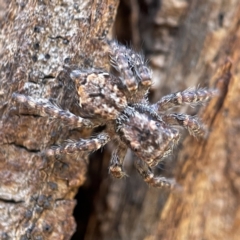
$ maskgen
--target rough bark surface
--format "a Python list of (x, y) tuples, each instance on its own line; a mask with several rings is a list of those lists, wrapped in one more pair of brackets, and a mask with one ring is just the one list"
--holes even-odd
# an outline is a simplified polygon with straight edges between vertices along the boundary
[(38, 1), (30, 0), (28, 1), (12, 1), (8, 4), (2, 1), (2, 6), (7, 6), (6, 14), (3, 19), (1, 10), (1, 24), (3, 28), (1, 33), (0, 72), (0, 197), (0, 239), (70, 239), (75, 230), (75, 223), (72, 215), (75, 204), (74, 198), (79, 186), (84, 184), (88, 153), (84, 153), (76, 158), (66, 157), (63, 162), (62, 159), (45, 159), (41, 151), (55, 144), (61, 144), (67, 139), (79, 139), (84, 133), (77, 129), (72, 130), (57, 121), (33, 115), (19, 115), (11, 99), (12, 92), (20, 92), (38, 98), (45, 98), (50, 99), (64, 109), (68, 109), (72, 112), (77, 114), (74, 88), (67, 72), (70, 67), (87, 68), (94, 67), (98, 68), (109, 69), (108, 57), (104, 40), (112, 26), (118, 4), (117, 0), (76, 1), (72, 0), (62, 1)]
[[(1, 63), (0, 102), (0, 239), (70, 239), (76, 228), (72, 214), (75, 203), (73, 199), (79, 186), (85, 182), (78, 195), (78, 204), (75, 214), (79, 229), (72, 239), (165, 239), (169, 240), (184, 239), (238, 239), (240, 235), (239, 229), (240, 209), (239, 195), (240, 183), (240, 167), (238, 155), (240, 128), (239, 82), (240, 76), (240, 58), (239, 54), (240, 42), (240, 4), (238, 0), (210, 0), (206, 1), (190, 0), (141, 0), (121, 1), (115, 26), (115, 36), (124, 43), (129, 40), (135, 49), (142, 50), (149, 60), (149, 64), (153, 70), (153, 79), (155, 83), (151, 92), (153, 102), (165, 94), (195, 86), (216, 86), (221, 90), (219, 96), (212, 100), (207, 107), (203, 107), (200, 115), (209, 130), (207, 138), (201, 141), (190, 137), (183, 138), (173, 156), (166, 161), (157, 172), (166, 176), (175, 177), (182, 187), (180, 191), (170, 193), (164, 190), (148, 188), (136, 172), (133, 166), (130, 151), (126, 158), (124, 166), (129, 177), (120, 181), (109, 178), (108, 171), (111, 147), (101, 155), (97, 153), (92, 156), (86, 182), (85, 177), (88, 164), (87, 159), (88, 153), (78, 156), (78, 162), (72, 158), (55, 161), (44, 159), (41, 154), (42, 150), (55, 144), (60, 144), (67, 139), (77, 139), (89, 133), (71, 129), (50, 119), (26, 115), (17, 115), (11, 100), (11, 93), (17, 91), (33, 96), (49, 98), (65, 109), (77, 114), (78, 110), (75, 106), (75, 98), (71, 82), (64, 70), (73, 67), (85, 68), (96, 67), (109, 69), (109, 63), (104, 39), (113, 22), (118, 3), (116, 0), (94, 1), (35, 1), (12, 1), (6, 15), (2, 18), (4, 11), (0, 11), (1, 26), (3, 26), (0, 42), (1, 49), (0, 58)], [(181, 112), (187, 111), (192, 114), (197, 114), (197, 110), (184, 108)], [(80, 222), (82, 215), (86, 215), (84, 222)], [(7, 0), (1, 6), (8, 6)]]

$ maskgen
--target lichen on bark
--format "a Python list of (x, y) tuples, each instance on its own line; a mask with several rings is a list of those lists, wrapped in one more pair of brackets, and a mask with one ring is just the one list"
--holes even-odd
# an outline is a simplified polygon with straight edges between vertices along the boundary
[(12, 103), (11, 96), (13, 92), (19, 92), (39, 98), (46, 98), (50, 99), (62, 107), (75, 113), (75, 95), (71, 81), (67, 73), (68, 69), (74, 66), (80, 68), (89, 68), (93, 67), (109, 69), (108, 56), (106, 52), (107, 46), (105, 40), (112, 26), (118, 4), (118, 0), (92, 1), (59, 0), (49, 1), (22, 0), (24, 1), (10, 1), (5, 16), (2, 20), (0, 63), (1, 80), (0, 85), (0, 180), (0, 239), (70, 239), (75, 229), (75, 224), (72, 214), (75, 203), (74, 197), (79, 186), (84, 182), (87, 165), (87, 153), (82, 154), (77, 157), (77, 161), (70, 157), (66, 157), (64, 161), (46, 159), (40, 152), (54, 144), (59, 144), (68, 138), (77, 139), (87, 133), (77, 130), (70, 131), (70, 129), (59, 122), (33, 115), (19, 115)]

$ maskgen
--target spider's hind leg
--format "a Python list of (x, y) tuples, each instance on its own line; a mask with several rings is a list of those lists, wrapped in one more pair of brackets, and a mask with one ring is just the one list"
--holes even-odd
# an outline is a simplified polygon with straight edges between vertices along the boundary
[(127, 89), (130, 92), (134, 92), (138, 90), (143, 90), (143, 94), (144, 96), (146, 90), (152, 85), (151, 75), (151, 71), (149, 69), (146, 65), (144, 59), (142, 55), (137, 53), (131, 49), (124, 46), (115, 41), (111, 41), (110, 44), (111, 49), (110, 54), (110, 59), (112, 67), (120, 74), (120, 77), (123, 84)]
[(185, 114), (178, 114), (174, 113), (172, 114), (167, 114), (162, 116), (163, 121), (170, 125), (174, 125), (181, 126), (188, 130), (189, 133), (195, 137), (203, 137), (206, 133), (206, 129), (202, 123), (195, 117)]
[(217, 90), (212, 89), (208, 89), (200, 88), (195, 90), (193, 89), (187, 89), (181, 92), (177, 92), (172, 94), (167, 95), (163, 97), (156, 103), (151, 106), (158, 112), (162, 112), (170, 109), (174, 107), (184, 105), (184, 104), (195, 105), (200, 104), (206, 102), (212, 97), (216, 95), (217, 95)]
[(45, 117), (47, 116), (54, 119), (58, 119), (70, 127), (75, 128), (81, 127), (92, 128), (94, 127), (93, 123), (90, 120), (79, 117), (66, 110), (64, 110), (53, 104), (47, 99), (41, 99), (43, 98), (36, 99), (32, 97), (21, 94), (15, 93), (13, 93), (12, 98), (15, 103), (19, 109), (21, 115), (21, 105), (23, 105), (29, 112), (37, 114), (40, 116)]
[(120, 75), (121, 80), (123, 85), (126, 87), (129, 92), (136, 91), (138, 87), (138, 83), (130, 66), (129, 65), (128, 49), (124, 46), (115, 41), (111, 41), (110, 44), (111, 49), (110, 54), (110, 61), (112, 66)]

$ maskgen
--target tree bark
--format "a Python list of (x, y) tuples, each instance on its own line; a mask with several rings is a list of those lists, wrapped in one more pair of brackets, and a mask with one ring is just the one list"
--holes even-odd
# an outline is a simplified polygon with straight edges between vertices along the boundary
[[(89, 209), (86, 229), (76, 233), (73, 239), (129, 239), (239, 239), (239, 228), (240, 208), (239, 193), (240, 185), (238, 156), (240, 128), (239, 81), (240, 4), (237, 0), (182, 1), (178, 0), (146, 1), (121, 1), (115, 27), (115, 34), (121, 42), (131, 41), (134, 48), (143, 51), (149, 60), (149, 64), (153, 71), (154, 86), (151, 91), (151, 100), (155, 101), (166, 94), (195, 86), (220, 88), (220, 94), (209, 103), (207, 107), (203, 106), (199, 114), (208, 129), (207, 139), (199, 140), (183, 134), (182, 140), (172, 156), (155, 171), (168, 177), (175, 177), (181, 188), (173, 192), (149, 188), (138, 175), (133, 166), (130, 151), (125, 160), (125, 168), (129, 177), (122, 180), (111, 179), (108, 174), (108, 168), (111, 146), (107, 147), (101, 162), (101, 153), (94, 154), (90, 163), (87, 180), (78, 195), (78, 209), (75, 213), (78, 222), (78, 215), (82, 216), (87, 204), (83, 200), (87, 191), (94, 191), (90, 196), (91, 203)], [(0, 125), (0, 239), (70, 239), (76, 228), (72, 214), (75, 203), (73, 199), (79, 186), (85, 182), (88, 163), (86, 153), (74, 158), (59, 159), (55, 161), (43, 158), (41, 151), (55, 144), (62, 144), (65, 139), (78, 139), (89, 134), (85, 131), (73, 130), (51, 119), (27, 115), (18, 115), (11, 100), (11, 93), (21, 92), (31, 96), (51, 99), (65, 109), (78, 114), (75, 104), (75, 94), (72, 90), (71, 82), (64, 70), (72, 67), (109, 69), (109, 61), (104, 40), (113, 22), (118, 3), (116, 0), (94, 1), (11, 1), (5, 18), (0, 17), (3, 28), (1, 35)], [(180, 110), (193, 114), (197, 114), (196, 108), (191, 109), (184, 108)]]
[(33, 115), (19, 115), (17, 110), (14, 106), (11, 96), (13, 92), (18, 92), (38, 98), (45, 98), (50, 99), (63, 108), (77, 114), (75, 101), (76, 95), (72, 86), (71, 80), (66, 72), (70, 68), (74, 66), (80, 68), (98, 68), (109, 69), (108, 55), (106, 50), (107, 46), (104, 40), (112, 26), (118, 4), (118, 0), (74, 1), (70, 0), (64, 1), (44, 1), (10, 1), (4, 18), (0, 17), (3, 28), (1, 34), (0, 70), (1, 74), (0, 87), (0, 212), (0, 239), (70, 239), (75, 230), (75, 223), (72, 214), (75, 203), (74, 197), (79, 187), (84, 182), (87, 165), (87, 157), (89, 153), (84, 153), (75, 158), (66, 157), (64, 160), (60, 159), (55, 160), (47, 159), (40, 153), (45, 149), (55, 144), (61, 144), (67, 139), (78, 139), (87, 133), (77, 130), (71, 130), (59, 122)]

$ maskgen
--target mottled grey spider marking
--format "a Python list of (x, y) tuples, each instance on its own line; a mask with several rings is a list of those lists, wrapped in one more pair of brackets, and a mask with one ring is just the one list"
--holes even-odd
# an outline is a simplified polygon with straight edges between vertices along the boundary
[(192, 88), (182, 91), (184, 92), (179, 92), (167, 95), (163, 97), (155, 104), (153, 104), (153, 107), (155, 111), (160, 112), (168, 110), (174, 107), (179, 106), (184, 104), (188, 104), (194, 106), (197, 104), (206, 102), (207, 101), (214, 95), (218, 92), (215, 90), (207, 89), (203, 88), (197, 89), (190, 89)]
[(92, 128), (93, 126), (92, 122), (90, 120), (82, 118), (73, 114), (69, 111), (63, 110), (49, 102), (47, 99), (40, 99), (42, 98), (35, 99), (29, 96), (24, 95), (15, 93), (12, 94), (12, 99), (18, 103), (19, 104), (24, 104), (27, 109), (36, 111), (40, 114), (38, 115), (45, 117), (45, 116), (49, 116), (52, 118), (59, 119), (64, 122), (64, 123), (70, 127), (72, 126), (76, 128), (77, 127), (81, 127)]
[(138, 54), (131, 49), (119, 44), (115, 41), (110, 41), (109, 43), (111, 47), (110, 56), (110, 62), (112, 66), (116, 71), (115, 72), (116, 76), (122, 81), (119, 83), (119, 87), (121, 87), (125, 95), (128, 99), (128, 103), (137, 102), (137, 103), (144, 102), (148, 99), (145, 96), (149, 88), (152, 84), (151, 75), (151, 71), (146, 65), (144, 59), (142, 55)]
[(99, 134), (93, 138), (85, 140), (86, 139), (81, 139), (80, 141), (76, 142), (69, 143), (65, 146), (56, 147), (49, 149), (46, 150), (45, 153), (48, 156), (58, 156), (64, 154), (71, 154), (76, 152), (77, 151), (94, 151), (98, 149), (107, 144), (110, 140), (109, 136), (107, 134), (101, 133), (103, 134)]
[(203, 135), (204, 131), (203, 126), (196, 117), (191, 116), (184, 114), (168, 113), (168, 109), (185, 104), (194, 106), (207, 101), (216, 94), (216, 90), (206, 89), (188, 89), (184, 91), (171, 94), (164, 97), (154, 104), (149, 104), (147, 96), (148, 90), (152, 83), (151, 78), (151, 71), (146, 65), (142, 56), (132, 50), (114, 41), (109, 42), (110, 48), (109, 56), (113, 71), (109, 73), (99, 69), (87, 70), (74, 69), (70, 73), (70, 77), (74, 83), (79, 106), (83, 117), (75, 115), (54, 105), (46, 99), (37, 99), (18, 93), (14, 93), (12, 97), (15, 103), (19, 105), (23, 105), (32, 111), (35, 110), (39, 115), (59, 119), (72, 128), (82, 127), (93, 128), (99, 125), (105, 125), (106, 127), (103, 133), (89, 139), (81, 139), (77, 142), (70, 142), (63, 146), (53, 148), (45, 150), (45, 155), (49, 157), (55, 157), (59, 155), (72, 154), (78, 151), (85, 151), (89, 152), (94, 151), (102, 147), (108, 142), (113, 140), (117, 147), (113, 152), (110, 164), (109, 171), (114, 178), (121, 178), (127, 175), (123, 169), (123, 164), (126, 152), (129, 147), (132, 150), (136, 158), (135, 165), (138, 171), (143, 178), (145, 182), (154, 187), (172, 187), (174, 182), (168, 179), (154, 176), (152, 168), (156, 166), (167, 156), (171, 153), (174, 147), (178, 142), (180, 137), (176, 125), (187, 129), (191, 135), (196, 137)]

